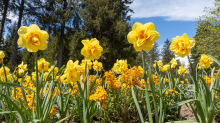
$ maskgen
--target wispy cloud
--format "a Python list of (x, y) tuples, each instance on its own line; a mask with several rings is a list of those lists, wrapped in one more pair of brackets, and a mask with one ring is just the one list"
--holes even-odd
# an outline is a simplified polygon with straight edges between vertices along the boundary
[(134, 1), (130, 6), (131, 9), (134, 10), (134, 14), (131, 14), (133, 18), (140, 18), (159, 17), (163, 17), (168, 21), (176, 20), (185, 21), (195, 21), (195, 18), (197, 18), (200, 16), (206, 14), (203, 11), (205, 7), (214, 7), (214, 0), (134, 0)]

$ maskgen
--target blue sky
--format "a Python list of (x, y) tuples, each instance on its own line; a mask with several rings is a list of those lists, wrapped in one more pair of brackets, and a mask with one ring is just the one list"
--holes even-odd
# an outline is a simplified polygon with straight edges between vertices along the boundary
[[(185, 33), (188, 34), (188, 38), (192, 38), (195, 36), (196, 32), (196, 19), (203, 15), (207, 14), (204, 10), (205, 7), (209, 7), (213, 8), (214, 6), (214, 0), (134, 0), (134, 1), (130, 6), (130, 8), (135, 12), (133, 13), (128, 13), (131, 15), (131, 19), (130, 23), (132, 24), (136, 22), (139, 22), (144, 24), (149, 22), (153, 22), (155, 26), (155, 30), (159, 32), (160, 34), (160, 39), (156, 42), (158, 42), (160, 48), (162, 48), (164, 41), (168, 38), (171, 42), (174, 37), (179, 36), (177, 35), (181, 36)], [(185, 65), (188, 65), (188, 61), (186, 57), (184, 58), (178, 57), (175, 59), (180, 59), (180, 61), (185, 63)]]
[(178, 35), (182, 36), (185, 33), (189, 35), (187, 36), (191, 38), (195, 36), (196, 32), (196, 26), (194, 21), (167, 21), (162, 17), (151, 17), (149, 18), (132, 18), (130, 22), (131, 23), (139, 22), (144, 24), (145, 23), (149, 22), (153, 22), (155, 26), (155, 30), (160, 33), (160, 39), (157, 41), (160, 46), (164, 44), (164, 42), (168, 37), (168, 40), (172, 41), (172, 38), (176, 37)]

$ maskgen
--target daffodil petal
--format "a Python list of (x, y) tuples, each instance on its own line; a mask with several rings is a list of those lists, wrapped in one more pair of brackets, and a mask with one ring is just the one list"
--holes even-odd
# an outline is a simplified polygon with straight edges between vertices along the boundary
[(19, 47), (26, 47), (26, 41), (24, 37), (25, 36), (21, 36), (18, 40), (17, 43)]

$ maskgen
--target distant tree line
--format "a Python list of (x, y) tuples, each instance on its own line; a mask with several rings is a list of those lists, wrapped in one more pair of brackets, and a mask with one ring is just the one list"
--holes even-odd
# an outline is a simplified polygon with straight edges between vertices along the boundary
[[(39, 58), (42, 57), (53, 64), (57, 61), (57, 65), (60, 69), (61, 66), (66, 64), (69, 59), (74, 60), (82, 60), (83, 58), (80, 52), (83, 45), (81, 41), (85, 39), (97, 38), (100, 42), (100, 44), (104, 49), (101, 57), (99, 61), (102, 62), (105, 70), (111, 69), (117, 59), (127, 59), (128, 63), (132, 65), (142, 65), (141, 60), (141, 54), (135, 51), (132, 45), (127, 42), (127, 33), (131, 30), (131, 26), (128, 22), (130, 18), (129, 12), (134, 12), (129, 7), (133, 0), (43, 0), (0, 0), (0, 11), (2, 16), (0, 22), (0, 50), (4, 51), (6, 56), (4, 59), (5, 64), (11, 67), (11, 71), (22, 61), (27, 64), (30, 70), (34, 71), (34, 63), (33, 61), (34, 57), (33, 53), (28, 52), (27, 49), (19, 48), (17, 44), (18, 37), (17, 30), (22, 26), (28, 26), (34, 23), (38, 25), (41, 29), (45, 30), (49, 33), (48, 46), (45, 51), (38, 51)], [(167, 39), (162, 49), (159, 49), (158, 43), (155, 43), (154, 48), (149, 52), (144, 55), (146, 55), (145, 60), (147, 68), (150, 64), (153, 65), (154, 61), (162, 59), (165, 65), (174, 57), (173, 53), (168, 49), (171, 42)], [(10, 13), (13, 15), (17, 15), (17, 21), (13, 23), (9, 18)]]

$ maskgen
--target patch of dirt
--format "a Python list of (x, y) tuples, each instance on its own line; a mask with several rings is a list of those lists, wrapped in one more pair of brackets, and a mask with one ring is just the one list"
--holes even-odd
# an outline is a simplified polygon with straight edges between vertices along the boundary
[[(183, 106), (182, 104), (181, 110), (181, 114), (180, 112), (181, 118), (181, 120), (188, 120), (197, 121), (195, 117), (193, 112), (184, 104)], [(219, 122), (216, 122), (214, 119), (213, 123), (217, 123)]]

